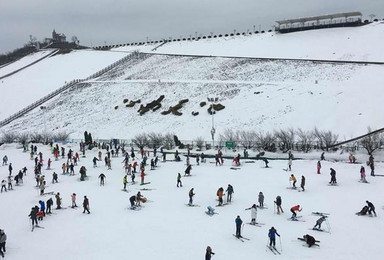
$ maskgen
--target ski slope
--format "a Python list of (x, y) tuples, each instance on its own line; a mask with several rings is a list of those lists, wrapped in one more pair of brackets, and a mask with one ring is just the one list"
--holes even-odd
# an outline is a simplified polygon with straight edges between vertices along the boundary
[[(186, 167), (184, 156), (182, 162), (160, 162), (155, 170), (146, 169), (145, 181), (151, 184), (141, 186), (137, 184), (128, 186), (128, 193), (121, 191), (124, 172), (122, 165), (123, 157), (112, 158), (112, 170), (107, 170), (103, 162), (98, 162), (98, 168), (92, 168), (92, 158), (97, 155), (98, 149), (86, 152), (86, 158), (82, 158), (75, 168), (76, 176), (61, 175), (61, 166), (65, 159), (52, 162), (52, 170), (42, 169), (48, 185), (45, 192), (60, 192), (65, 209), (53, 211), (52, 216), (47, 216), (39, 224), (45, 228), (32, 231), (28, 218), (29, 211), (41, 198), (45, 201), (52, 196), (40, 196), (35, 184), (33, 171), (34, 161), (16, 145), (1, 145), (0, 157), (7, 155), (16, 173), (25, 166), (29, 169), (23, 186), (16, 186), (13, 191), (0, 193), (0, 201), (3, 209), (0, 215), (0, 227), (8, 234), (6, 259), (27, 259), (31, 257), (38, 259), (48, 255), (58, 259), (152, 259), (203, 259), (206, 246), (210, 245), (216, 254), (212, 259), (244, 259), (256, 256), (261, 259), (273, 259), (277, 258), (266, 247), (268, 231), (273, 225), (281, 236), (281, 242), (277, 238), (277, 248), (282, 252), (281, 259), (381, 259), (381, 250), (377, 243), (384, 226), (382, 219), (382, 201), (379, 196), (384, 182), (384, 177), (369, 177), (369, 167), (366, 167), (368, 184), (358, 183), (360, 164), (346, 164), (348, 153), (325, 153), (326, 161), (322, 161), (321, 175), (315, 173), (320, 151), (305, 155), (295, 154), (295, 158), (304, 157), (304, 160), (294, 160), (291, 173), (282, 170), (287, 168), (287, 160), (270, 160), (269, 168), (264, 168), (264, 162), (241, 159), (242, 165), (239, 170), (231, 170), (231, 160), (225, 160), (224, 166), (215, 166), (212, 158), (197, 166), (192, 157), (192, 177), (182, 177), (183, 188), (176, 188), (177, 172), (183, 174)], [(235, 218), (239, 215), (245, 223), (250, 221), (250, 211), (244, 211), (256, 202), (259, 191), (264, 192), (266, 209), (258, 210), (257, 221), (266, 225), (256, 227), (245, 224), (241, 234), (251, 240), (242, 242), (233, 237), (235, 230)], [(223, 207), (214, 207), (218, 214), (211, 217), (204, 213), (207, 206), (217, 204), (216, 190), (220, 187), (226, 188), (229, 183), (234, 186), (233, 202)], [(330, 233), (309, 230), (319, 217), (310, 214), (317, 211), (329, 213)], [(140, 192), (149, 200), (139, 212), (128, 209), (129, 198), (144, 187), (150, 190)], [(306, 176), (306, 192), (300, 192), (286, 188), (290, 185), (288, 178), (292, 172), (297, 177), (299, 186), (301, 175)], [(365, 205), (365, 200), (369, 200), (376, 205), (377, 217), (359, 216), (354, 215)], [(297, 238), (309, 233), (320, 241), (320, 248), (305, 248)], [(294, 222), (286, 220), (291, 216), (289, 208), (297, 204), (304, 208), (299, 214), (304, 222)], [(281, 216), (274, 213), (273, 202), (277, 195), (281, 195), (284, 212)], [(328, 186), (330, 166), (336, 170), (338, 186)], [(91, 214), (83, 214), (81, 204), (84, 195), (89, 198)], [(85, 182), (79, 182), (79, 166), (85, 166), (89, 177)], [(201, 207), (188, 207), (188, 190), (195, 189), (194, 203)], [(38, 145), (38, 152), (42, 151), (45, 162), (52, 157), (47, 146)], [(71, 205), (70, 198), (71, 193), (77, 193), (77, 209), (66, 208)], [(101, 172), (107, 176), (105, 186), (99, 186), (98, 177)], [(8, 175), (8, 167), (3, 165), (0, 169), (1, 180)], [(53, 170), (59, 174), (59, 184), (51, 184)], [(356, 156), (358, 162), (365, 162), (368, 156), (359, 152)], [(65, 147), (78, 152), (78, 144), (69, 144)], [(376, 164), (376, 173), (383, 173), (382, 162)], [(225, 150), (224, 155), (237, 155)], [(374, 155), (379, 162), (383, 155)], [(250, 156), (255, 156), (255, 152), (250, 151)], [(168, 155), (167, 160), (173, 160), (172, 156)], [(135, 180), (140, 181), (139, 173)]]

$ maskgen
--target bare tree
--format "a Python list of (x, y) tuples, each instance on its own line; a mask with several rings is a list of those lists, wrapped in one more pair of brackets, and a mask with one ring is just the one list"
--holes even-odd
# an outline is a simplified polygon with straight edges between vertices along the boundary
[(194, 140), (195, 142), (197, 147), (201, 150), (204, 145), (204, 141), (203, 137), (198, 137)]
[(225, 129), (225, 130), (222, 135), (221, 133), (219, 136), (219, 140), (224, 142), (227, 141), (237, 141), (238, 139), (238, 133), (233, 131), (232, 129)]
[(312, 142), (314, 141), (315, 137), (314, 133), (311, 131), (306, 131), (299, 128), (296, 132), (297, 137), (298, 135), (298, 139), (299, 145), (301, 150), (307, 153), (308, 152), (312, 149)]
[(330, 131), (322, 131), (322, 138), (326, 148), (328, 151), (328, 147), (329, 147), (337, 143), (338, 137), (338, 135), (336, 134), (334, 134)]
[(173, 149), (175, 146), (174, 138), (174, 134), (172, 133), (167, 133), (164, 137), (164, 145), (166, 149)]
[(158, 148), (162, 145), (164, 144), (164, 137), (160, 134), (152, 132), (147, 135), (148, 141), (148, 147), (153, 148)]
[(259, 151), (263, 150), (268, 151), (275, 152), (276, 150), (275, 141), (276, 143), (276, 136), (273, 134), (269, 132), (263, 133), (261, 132), (256, 134), (256, 146)]
[(286, 152), (292, 149), (293, 147), (294, 140), (295, 136), (295, 132), (293, 128), (289, 128), (285, 130), (280, 129), (279, 131), (275, 131), (275, 135), (279, 143), (280, 149), (284, 152)]
[(148, 142), (149, 143), (147, 135), (144, 133), (142, 134), (140, 134), (136, 135), (134, 139), (132, 140), (134, 144), (138, 147), (143, 147), (148, 146)]
[(14, 132), (2, 132), (1, 141), (3, 143), (12, 143), (18, 140), (18, 134), (17, 134)]
[(241, 145), (245, 148), (250, 149), (256, 146), (257, 135), (255, 131), (239, 131), (237, 134), (238, 138), (239, 136), (239, 141)]
[[(371, 154), (381, 146), (381, 142), (383, 141), (383, 135), (379, 133), (375, 134), (374, 134), (364, 137), (360, 142), (360, 143), (367, 152), (369, 154)], [(372, 132), (370, 127), (368, 127), (368, 133), (370, 133)]]

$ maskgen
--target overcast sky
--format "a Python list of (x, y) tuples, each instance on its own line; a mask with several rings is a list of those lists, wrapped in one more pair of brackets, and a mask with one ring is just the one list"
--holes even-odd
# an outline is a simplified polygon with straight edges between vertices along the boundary
[(69, 41), (74, 34), (80, 39), (80, 44), (92, 47), (107, 44), (127, 43), (132, 42), (149, 40), (158, 40), (164, 38), (195, 35), (195, 31), (202, 34), (215, 33), (226, 33), (234, 30), (243, 31), (261, 26), (264, 30), (271, 29), (277, 19), (296, 18), (342, 12), (361, 11), (367, 20), (369, 14), (376, 14), (377, 18), (384, 19), (384, 0), (241, 0), (101, 0), (0, 0), (0, 54), (22, 46), (29, 40), (29, 34), (41, 41), (46, 37), (50, 37), (53, 29), (66, 35)]

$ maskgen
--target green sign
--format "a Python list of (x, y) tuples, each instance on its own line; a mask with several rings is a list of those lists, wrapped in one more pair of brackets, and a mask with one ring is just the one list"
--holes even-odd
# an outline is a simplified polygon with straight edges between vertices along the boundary
[(230, 141), (231, 142), (226, 142), (225, 144), (227, 149), (228, 148), (234, 148), (235, 146), (234, 142)]

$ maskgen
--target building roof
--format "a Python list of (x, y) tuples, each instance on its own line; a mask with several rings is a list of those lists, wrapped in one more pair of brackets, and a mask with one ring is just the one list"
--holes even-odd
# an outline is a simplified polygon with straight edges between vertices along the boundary
[(341, 18), (357, 16), (362, 16), (362, 13), (360, 12), (347, 12), (345, 13), (341, 13), (326, 15), (317, 16), (302, 18), (293, 19), (289, 19), (277, 21), (276, 22), (276, 23), (280, 24), (302, 23), (310, 21), (323, 20), (328, 19)]

